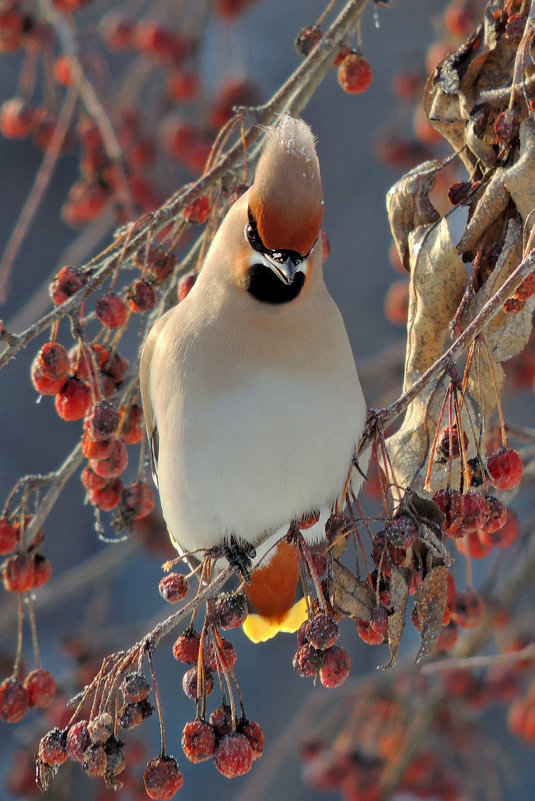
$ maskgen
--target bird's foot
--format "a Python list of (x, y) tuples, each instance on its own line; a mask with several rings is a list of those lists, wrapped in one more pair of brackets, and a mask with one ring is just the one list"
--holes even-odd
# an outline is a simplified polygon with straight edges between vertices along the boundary
[(252, 560), (256, 554), (254, 547), (249, 543), (243, 541), (238, 541), (232, 536), (230, 541), (222, 547), (222, 555), (227, 559), (229, 563), (243, 580), (250, 585), (250, 570), (252, 566)]

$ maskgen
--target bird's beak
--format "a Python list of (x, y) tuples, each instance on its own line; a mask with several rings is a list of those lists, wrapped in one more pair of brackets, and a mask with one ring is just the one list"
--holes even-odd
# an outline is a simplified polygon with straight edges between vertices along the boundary
[(285, 262), (281, 263), (277, 262), (272, 262), (273, 267), (280, 277), (286, 284), (290, 285), (293, 281), (297, 272), (297, 268), (291, 258), (287, 258)]

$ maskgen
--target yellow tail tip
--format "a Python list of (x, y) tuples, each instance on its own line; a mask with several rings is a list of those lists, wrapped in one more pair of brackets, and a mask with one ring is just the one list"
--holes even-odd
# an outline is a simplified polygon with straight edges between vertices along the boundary
[(263, 642), (270, 639), (280, 632), (288, 633), (292, 633), (298, 630), (301, 625), (307, 618), (307, 607), (305, 598), (302, 598), (291, 607), (282, 618), (276, 620), (263, 617), (257, 614), (249, 614), (243, 624), (243, 630), (246, 635), (252, 642), (257, 643)]

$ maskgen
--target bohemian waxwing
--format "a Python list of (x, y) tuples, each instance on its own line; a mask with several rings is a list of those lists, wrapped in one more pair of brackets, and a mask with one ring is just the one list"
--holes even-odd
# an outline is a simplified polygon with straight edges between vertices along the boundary
[[(346, 330), (340, 312), (328, 292), (323, 279), (321, 229), (323, 202), (319, 164), (311, 129), (302, 121), (283, 115), (276, 126), (266, 131), (266, 144), (252, 186), (232, 205), (214, 238), (194, 286), (185, 299), (161, 317), (150, 332), (141, 357), (140, 380), (142, 399), (154, 470), (164, 516), (173, 542), (182, 554), (226, 545), (233, 561), (246, 570), (244, 547), (257, 546), (256, 562), (261, 561), (245, 591), (258, 614), (249, 617), (244, 631), (255, 641), (267, 639), (279, 630), (295, 630), (304, 619), (304, 603), (293, 606), (300, 573), (296, 548), (285, 540), (272, 547), (286, 533), (290, 521), (298, 521), (320, 509), (327, 514), (342, 498), (356, 446), (364, 429), (366, 408)], [(324, 539), (324, 520), (303, 532), (309, 543)], [(355, 469), (351, 478), (356, 493), (363, 479)]]

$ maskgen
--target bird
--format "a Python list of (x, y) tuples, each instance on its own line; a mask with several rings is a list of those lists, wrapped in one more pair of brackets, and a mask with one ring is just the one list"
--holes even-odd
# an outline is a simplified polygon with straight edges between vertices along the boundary
[(346, 328), (339, 310), (324, 283), (321, 228), (325, 206), (315, 138), (306, 121), (283, 113), (275, 124), (265, 129), (265, 142), (251, 186), (231, 205), (212, 241), (192, 289), (183, 300), (160, 317), (146, 339), (140, 362), (140, 388), (154, 475), (171, 540), (180, 554), (220, 549), (247, 579), (245, 590), (253, 609), (244, 626), (245, 634), (258, 643), (281, 631), (296, 631), (307, 612), (303, 600), (294, 603), (299, 576), (299, 553), (286, 534), (290, 523), (323, 514), (321, 520), (302, 532), (310, 545), (323, 539), (325, 514), (342, 503), (349, 479), (356, 493), (364, 479), (354, 466), (354, 453), (365, 426), (366, 406)]

